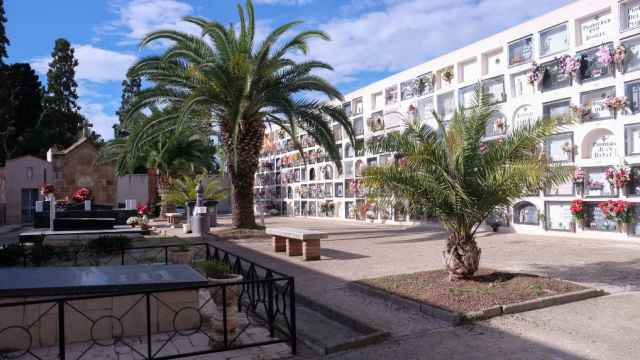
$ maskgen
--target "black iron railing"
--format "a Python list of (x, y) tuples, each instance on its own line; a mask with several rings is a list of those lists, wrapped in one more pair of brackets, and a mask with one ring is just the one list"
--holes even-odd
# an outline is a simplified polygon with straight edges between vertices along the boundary
[[(128, 351), (136, 357), (160, 360), (177, 358), (280, 343), (289, 344), (292, 354), (296, 353), (295, 287), (293, 278), (206, 243), (186, 244), (195, 261), (208, 259), (223, 261), (243, 277), (242, 281), (162, 290), (126, 292), (85, 296), (70, 296), (0, 303), (0, 358), (7, 359), (49, 357), (52, 351), (57, 351), (59, 358), (77, 360), (103, 356), (105, 351)], [(84, 256), (81, 251), (62, 259), (64, 265), (103, 265), (155, 263), (172, 263), (172, 249), (184, 248), (184, 244), (120, 248), (107, 255)], [(48, 261), (38, 261), (37, 265), (60, 264), (59, 254), (52, 254)], [(20, 265), (33, 265), (32, 252), (26, 251)]]

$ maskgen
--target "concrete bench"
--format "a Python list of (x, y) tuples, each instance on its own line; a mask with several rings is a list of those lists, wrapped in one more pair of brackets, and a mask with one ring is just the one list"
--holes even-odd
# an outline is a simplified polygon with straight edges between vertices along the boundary
[(182, 214), (178, 213), (166, 213), (165, 216), (167, 217), (169, 225), (171, 225), (171, 228), (175, 228), (184, 218), (184, 216)]
[(289, 256), (302, 256), (304, 261), (316, 260), (320, 260), (320, 240), (328, 238), (328, 234), (324, 232), (311, 230), (294, 228), (279, 227), (277, 228), (266, 228), (266, 234), (273, 236), (272, 241), (274, 252), (285, 252)]

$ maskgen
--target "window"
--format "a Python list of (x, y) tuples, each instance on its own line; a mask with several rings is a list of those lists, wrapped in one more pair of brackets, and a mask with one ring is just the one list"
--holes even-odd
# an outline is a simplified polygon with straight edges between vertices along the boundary
[(574, 161), (574, 155), (575, 149), (573, 139), (573, 133), (565, 133), (553, 135), (547, 138), (546, 143), (546, 151), (548, 158), (550, 162), (559, 163), (566, 163)]
[(598, 59), (597, 53), (601, 47), (608, 47), (612, 52), (613, 48), (612, 42), (604, 45), (585, 50), (578, 53), (577, 56), (580, 60), (580, 79), (583, 81), (591, 81), (613, 75), (609, 65), (602, 65)]
[(572, 215), (570, 209), (570, 202), (545, 202), (545, 226), (547, 230), (564, 231), (573, 231), (573, 225), (572, 227), (573, 220)]
[(640, 112), (640, 80), (633, 80), (635, 81), (625, 82), (625, 95), (628, 100), (628, 110), (635, 114)]
[(338, 182), (334, 183), (334, 193), (335, 197), (343, 197), (343, 188), (344, 186), (342, 182)]
[(488, 97), (490, 102), (495, 103), (506, 102), (506, 95), (503, 76), (499, 76), (493, 78), (482, 81), (482, 90), (486, 93)]
[(559, 53), (568, 49), (569, 45), (568, 40), (567, 28), (567, 24), (565, 23), (553, 27), (540, 32), (540, 57), (554, 54)]
[(609, 40), (611, 34), (612, 36), (612, 15), (610, 11), (598, 14), (597, 15), (588, 17), (578, 20), (577, 37), (577, 45), (598, 44), (604, 43)]
[(566, 87), (572, 85), (572, 80), (570, 75), (563, 72), (560, 67), (558, 59), (542, 64), (543, 79), (542, 86), (542, 91), (550, 91)]
[(528, 80), (528, 72), (524, 71), (513, 75), (511, 75), (511, 92), (513, 97), (517, 98), (531, 95), (535, 93), (535, 87), (530, 84)]
[(352, 104), (353, 108), (354, 115), (361, 115), (363, 112), (363, 101), (362, 97), (355, 99)]
[(560, 123), (565, 123), (572, 118), (570, 106), (571, 102), (570, 99), (563, 99), (545, 103), (543, 105), (543, 117), (548, 118), (552, 118), (556, 119)]
[[(635, 197), (640, 196), (640, 166), (631, 166), (631, 179), (627, 187), (628, 191), (627, 196), (630, 197)], [(640, 207), (636, 207), (636, 214), (640, 216)], [(639, 235), (640, 233), (635, 233)]]
[(418, 80), (414, 79), (410, 79), (412, 80), (405, 81), (400, 84), (401, 100), (407, 100), (412, 98), (417, 95), (418, 91)]
[(478, 64), (475, 58), (473, 59), (459, 64), (459, 76), (460, 82), (466, 82), (479, 79), (480, 76)]
[(440, 117), (443, 121), (448, 120), (452, 117), (455, 111), (455, 104), (454, 95), (453, 91), (448, 93), (439, 95), (437, 99), (437, 103), (438, 113)]
[(624, 62), (624, 72), (630, 72), (640, 70), (640, 37), (635, 37), (624, 41), (622, 43), (625, 47), (626, 50)]
[(532, 36), (528, 36), (528, 37), (515, 41), (509, 44), (508, 52), (509, 60), (509, 65), (512, 66), (523, 64), (528, 62), (532, 60), (533, 54), (533, 49)]
[(583, 121), (588, 120), (600, 120), (609, 119), (614, 117), (614, 113), (604, 106), (604, 102), (606, 98), (615, 96), (615, 87), (610, 87), (608, 88), (600, 89), (587, 92), (580, 94), (580, 100), (581, 106), (590, 110), (590, 115), (588, 119), (583, 119)]
[(353, 128), (355, 136), (359, 136), (364, 135), (364, 124), (363, 117), (358, 117), (353, 120)]
[(344, 161), (343, 165), (344, 167), (345, 178), (353, 178), (354, 176), (353, 161)]
[(544, 195), (547, 196), (571, 196), (575, 195), (575, 186), (573, 180), (570, 180), (553, 188), (545, 189), (544, 191)]
[(597, 205), (597, 203), (586, 203), (585, 206), (586, 213), (587, 215), (585, 221), (585, 229), (599, 231), (616, 231), (618, 226), (615, 220), (608, 219), (601, 209)]
[(342, 106), (343, 110), (347, 116), (351, 116), (352, 115), (352, 111), (351, 102), (345, 102), (347, 103), (343, 103)]
[(515, 224), (535, 225), (539, 225), (539, 214), (538, 210), (535, 205), (529, 202), (521, 202), (513, 206), (513, 220)]
[[(344, 148), (344, 158), (351, 158), (355, 156), (355, 152), (350, 142), (346, 142)], [(346, 167), (346, 162), (345, 165)]]
[(503, 53), (501, 48), (483, 54), (483, 64), (482, 75), (488, 75), (495, 74), (503, 72), (504, 68), (504, 63), (502, 60)]
[(629, 156), (632, 155), (640, 155), (640, 123), (636, 124), (625, 125), (625, 155)]
[(469, 85), (458, 90), (458, 101), (461, 106), (466, 109), (470, 108), (474, 105), (475, 101), (475, 91), (476, 85)]
[(424, 122), (434, 119), (433, 115), (433, 111), (435, 110), (434, 104), (433, 97), (426, 97), (428, 98), (420, 99), (417, 103), (417, 109), (419, 118)]
[(393, 104), (398, 102), (398, 87), (394, 85), (395, 86), (388, 87), (385, 91), (385, 103), (386, 105)]
[(620, 2), (620, 31), (625, 31), (630, 30), (636, 28), (640, 25), (640, 0), (629, 0)]
[(617, 197), (617, 190), (613, 184), (609, 182), (606, 176), (606, 167), (600, 167), (598, 168), (586, 168), (585, 171), (586, 175), (585, 180), (585, 197)]
[(417, 78), (418, 84), (418, 92), (419, 96), (424, 96), (433, 93), (434, 88), (433, 79), (433, 74), (434, 73), (430, 72), (429, 73), (421, 75)]
[(371, 95), (371, 109), (374, 111), (383, 107), (384, 103), (384, 101), (383, 103), (384, 97), (382, 92), (378, 92)]
[(342, 126), (338, 124), (334, 124), (336, 125), (333, 125), (333, 130), (334, 140), (337, 141), (341, 141), (342, 139)]
[(491, 137), (500, 136), (506, 134), (507, 129), (507, 125), (506, 118), (501, 112), (496, 111), (488, 121), (487, 120), (485, 131), (485, 137)]

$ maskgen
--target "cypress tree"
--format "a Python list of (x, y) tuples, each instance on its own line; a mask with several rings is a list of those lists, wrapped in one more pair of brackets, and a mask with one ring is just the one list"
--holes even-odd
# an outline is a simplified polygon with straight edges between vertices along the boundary
[(8, 21), (5, 15), (4, 4), (4, 0), (0, 0), (0, 65), (5, 64), (3, 59), (8, 57), (7, 48), (10, 43), (9, 39), (6, 35), (5, 23)]
[(124, 123), (129, 111), (131, 103), (136, 95), (141, 89), (141, 79), (137, 77), (129, 78), (122, 81), (122, 87), (121, 104), (119, 108), (116, 112), (119, 119), (119, 123), (113, 126), (114, 130), (114, 134), (115, 138), (119, 138), (127, 135), (125, 128)]
[(47, 73), (47, 108), (69, 113), (77, 112), (80, 108), (77, 104), (78, 95), (77, 94), (77, 83), (75, 80), (75, 70), (79, 63), (74, 54), (74, 50), (66, 39), (60, 39), (56, 40), (52, 56), (52, 60), (49, 64), (49, 69)]

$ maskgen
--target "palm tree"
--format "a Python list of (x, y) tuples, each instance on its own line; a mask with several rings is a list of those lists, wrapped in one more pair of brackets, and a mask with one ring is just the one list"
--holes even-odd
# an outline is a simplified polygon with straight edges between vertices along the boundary
[[(203, 173), (195, 176), (184, 176), (171, 180), (164, 198), (161, 200), (173, 204), (184, 204), (190, 201), (196, 201), (196, 188), (198, 184), (202, 184), (206, 177)], [(220, 187), (219, 179), (215, 178), (208, 178), (203, 189), (203, 195), (205, 200), (221, 200), (227, 197), (228, 189)]]
[[(226, 158), (233, 191), (233, 226), (248, 228), (255, 227), (253, 186), (266, 126), (271, 125), (284, 130), (294, 141), (299, 152), (303, 149), (298, 140), (301, 131), (308, 133), (318, 144), (324, 147), (337, 166), (341, 167), (338, 149), (333, 140), (331, 120), (343, 126), (352, 142), (354, 138), (352, 128), (345, 113), (337, 106), (304, 97), (306, 92), (316, 92), (330, 100), (342, 99), (340, 92), (323, 78), (313, 73), (318, 70), (333, 70), (328, 64), (314, 60), (296, 61), (296, 56), (307, 53), (311, 39), (329, 40), (324, 32), (313, 30), (303, 31), (287, 38), (282, 37), (302, 22), (290, 22), (275, 29), (260, 43), (256, 42), (254, 9), (251, 1), (247, 0), (246, 7), (238, 6), (240, 24), (226, 27), (219, 22), (197, 17), (185, 17), (184, 21), (196, 25), (201, 31), (203, 36), (194, 36), (180, 31), (162, 30), (150, 33), (140, 43), (141, 48), (155, 41), (169, 41), (173, 44), (161, 55), (144, 58), (132, 66), (128, 76), (142, 77), (153, 83), (152, 87), (142, 91), (137, 95), (131, 108), (132, 112), (158, 104), (169, 104), (179, 110), (180, 116), (163, 120), (179, 129), (192, 113), (205, 114), (213, 129), (219, 131)], [(158, 135), (151, 131), (144, 131), (135, 142), (148, 141)]]
[(390, 134), (385, 138), (370, 144), (371, 150), (397, 152), (401, 160), (391, 165), (370, 167), (366, 169), (364, 183), (369, 188), (371, 199), (377, 199), (383, 206), (405, 200), (415, 210), (425, 210), (435, 215), (449, 233), (443, 258), (451, 279), (469, 278), (478, 270), (481, 252), (475, 240), (477, 230), (495, 208), (508, 206), (516, 199), (523, 197), (534, 189), (548, 188), (565, 182), (573, 175), (573, 169), (548, 163), (540, 148), (545, 139), (556, 131), (557, 121), (547, 118), (511, 129), (504, 137), (494, 141), (484, 141), (485, 129), (494, 116), (497, 107), (487, 103), (487, 96), (478, 91), (476, 97), (476, 105), (469, 110), (457, 110), (448, 126), (434, 113), (440, 130), (435, 130), (415, 119), (408, 122), (406, 130)]

